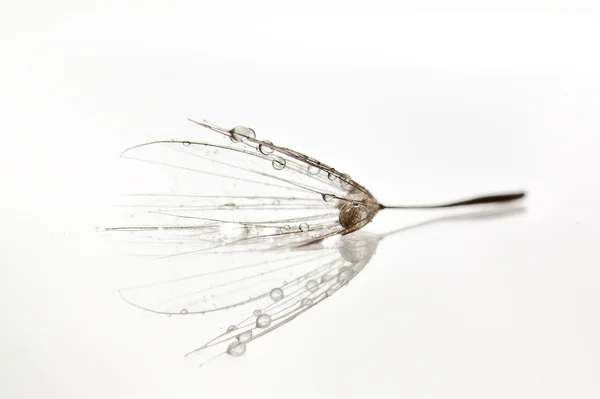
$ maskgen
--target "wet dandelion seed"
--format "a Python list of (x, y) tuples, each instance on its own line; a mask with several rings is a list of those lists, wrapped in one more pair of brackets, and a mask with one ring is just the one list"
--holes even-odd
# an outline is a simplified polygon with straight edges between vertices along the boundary
[[(171, 262), (181, 262), (183, 267), (174, 269), (175, 278), (129, 287), (119, 291), (124, 300), (141, 309), (162, 314), (199, 314), (236, 308), (243, 314), (252, 314), (188, 355), (209, 353), (208, 348), (222, 348), (220, 353), (237, 357), (245, 354), (248, 344), (291, 321), (312, 306), (331, 296), (355, 277), (371, 259), (379, 242), (385, 235), (368, 234), (361, 230), (379, 211), (387, 209), (428, 209), (508, 202), (524, 197), (523, 193), (492, 195), (438, 205), (382, 206), (369, 191), (349, 176), (294, 150), (277, 145), (267, 140), (258, 140), (253, 129), (241, 126), (225, 129), (206, 121), (192, 121), (228, 139), (216, 143), (168, 140), (146, 143), (125, 150), (120, 157), (139, 162), (146, 168), (141, 182), (151, 176), (154, 190), (128, 196), (131, 201), (126, 226), (101, 229), (105, 232), (125, 232), (147, 248), (157, 261), (166, 260), (171, 271)], [(165, 192), (155, 192), (157, 176), (164, 176)], [(181, 181), (188, 179), (173, 192), (173, 174)]]

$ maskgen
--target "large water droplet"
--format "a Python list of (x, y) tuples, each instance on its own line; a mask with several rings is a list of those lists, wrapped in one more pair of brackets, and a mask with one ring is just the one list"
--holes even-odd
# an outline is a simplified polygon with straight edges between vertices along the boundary
[(244, 343), (249, 342), (252, 338), (252, 330), (248, 330), (248, 331), (243, 332), (236, 337), (239, 342)]
[(180, 314), (188, 314), (188, 310), (184, 308), (180, 310)]
[(249, 233), (249, 228), (245, 225), (237, 223), (223, 223), (219, 228), (219, 235), (222, 241), (228, 243), (236, 241), (241, 240), (247, 237)]
[(250, 128), (242, 126), (237, 126), (231, 130), (231, 135), (230, 137), (232, 142), (241, 142), (245, 140), (247, 138), (255, 138), (256, 134), (254, 130)]
[(286, 164), (286, 162), (283, 158), (279, 157), (275, 157), (272, 162), (272, 164), (273, 168), (277, 170), (281, 170), (285, 168)]
[(315, 280), (308, 280), (306, 284), (306, 289), (311, 292), (314, 292), (318, 290), (319, 286), (318, 282)]
[(309, 174), (313, 175), (317, 175), (320, 171), (320, 168), (316, 166), (309, 164), (307, 168)]
[(271, 290), (270, 294), (270, 298), (274, 301), (276, 302), (282, 299), (284, 296), (283, 290), (279, 288), (275, 288)]
[(183, 146), (188, 147), (192, 144), (188, 141), (184, 141), (183, 144)]
[(256, 327), (259, 328), (264, 328), (262, 329), (269, 327), (272, 321), (271, 317), (267, 314), (261, 314), (261, 315), (257, 317), (256, 323)]
[(336, 199), (335, 198), (332, 194), (322, 194), (322, 199), (326, 202), (330, 202)]
[(299, 227), (300, 231), (305, 232), (309, 230), (309, 225), (305, 222), (304, 222), (299, 225)]
[(229, 345), (227, 349), (227, 353), (232, 356), (234, 357), (238, 357), (243, 355), (246, 351), (246, 345), (244, 342), (234, 341), (229, 344)]
[(273, 144), (271, 141), (265, 140), (258, 146), (260, 152), (265, 155), (269, 155), (273, 153), (274, 152), (274, 148), (270, 145), (274, 145)]

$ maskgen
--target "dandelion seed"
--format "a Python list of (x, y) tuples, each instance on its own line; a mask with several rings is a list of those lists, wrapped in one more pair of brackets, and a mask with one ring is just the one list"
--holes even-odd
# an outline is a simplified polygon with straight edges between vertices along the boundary
[(142, 255), (150, 257), (172, 273), (172, 278), (155, 280), (120, 290), (123, 299), (139, 308), (161, 314), (199, 314), (233, 309), (249, 316), (228, 327), (225, 332), (190, 353), (199, 355), (220, 348), (220, 353), (238, 357), (245, 353), (248, 345), (295, 318), (334, 293), (357, 276), (373, 256), (380, 240), (389, 235), (373, 235), (362, 230), (380, 211), (388, 209), (430, 209), (507, 202), (522, 198), (524, 193), (494, 195), (435, 205), (387, 206), (380, 204), (368, 190), (345, 174), (301, 153), (266, 140), (258, 140), (253, 129), (241, 126), (226, 129), (205, 121), (191, 121), (215, 132), (222, 141), (208, 142), (167, 140), (150, 142), (127, 149), (121, 156), (144, 168), (141, 177), (132, 181), (149, 184), (148, 191), (127, 196), (127, 216), (123, 226), (106, 228), (102, 232), (125, 232), (137, 249), (144, 248)]

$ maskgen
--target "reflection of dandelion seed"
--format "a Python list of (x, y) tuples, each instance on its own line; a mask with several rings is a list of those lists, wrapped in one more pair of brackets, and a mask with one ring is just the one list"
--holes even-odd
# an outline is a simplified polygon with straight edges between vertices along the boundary
[[(248, 316), (216, 338), (190, 353), (198, 354), (216, 351), (208, 360), (226, 353), (241, 357), (252, 342), (288, 322), (332, 295), (356, 276), (370, 260), (382, 236), (369, 235), (358, 231), (372, 220), (379, 211), (386, 209), (411, 209), (442, 208), (511, 201), (524, 197), (523, 193), (487, 196), (447, 204), (424, 206), (382, 206), (369, 191), (346, 174), (296, 151), (256, 138), (255, 130), (241, 126), (225, 129), (205, 121), (192, 121), (229, 139), (224, 143), (165, 140), (138, 145), (123, 152), (122, 158), (138, 161), (151, 187), (147, 192), (125, 196), (131, 202), (126, 209), (134, 209), (127, 226), (108, 228), (103, 231), (127, 233), (154, 252), (155, 258), (181, 262), (184, 267), (175, 271), (178, 275), (167, 280), (122, 289), (120, 293), (125, 300), (137, 307), (152, 312), (171, 315), (201, 314), (235, 308)], [(168, 192), (160, 191), (171, 186), (173, 173), (187, 185)]]

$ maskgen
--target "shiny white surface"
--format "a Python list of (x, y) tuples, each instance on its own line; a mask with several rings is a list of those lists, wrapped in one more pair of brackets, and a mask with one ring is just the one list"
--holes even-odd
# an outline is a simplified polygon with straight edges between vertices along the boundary
[[(263, 6), (253, 9), (193, 4), (182, 8), (89, 7), (66, 3), (25, 7), (14, 3), (2, 17), (0, 160), (2, 167), (0, 285), (0, 376), (0, 398), (199, 398), (407, 397), (412, 398), (597, 398), (600, 394), (598, 283), (600, 275), (598, 252), (600, 191), (597, 177), (600, 140), (599, 18), (595, 15), (553, 13), (407, 14), (400, 8), (365, 17), (357, 6), (348, 7), (346, 16), (311, 16), (309, 11)], [(181, 357), (237, 320), (218, 315), (168, 318), (142, 312), (123, 303), (116, 291), (124, 281), (134, 280), (141, 266), (115, 255), (93, 229), (111, 217), (106, 205), (120, 187), (118, 154), (129, 145), (182, 132), (199, 139), (206, 132), (185, 120), (189, 117), (207, 118), (223, 126), (245, 125), (254, 128), (258, 136), (303, 152), (351, 175), (385, 204), (445, 201), (498, 191), (527, 189), (526, 214), (495, 220), (438, 223), (405, 232), (382, 242), (369, 265), (343, 291), (251, 346), (242, 358), (223, 359), (198, 370)], [(376, 233), (398, 228), (439, 213), (389, 212), (379, 214), (368, 228)]]

